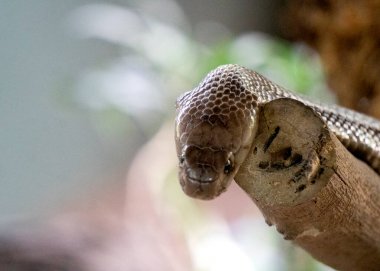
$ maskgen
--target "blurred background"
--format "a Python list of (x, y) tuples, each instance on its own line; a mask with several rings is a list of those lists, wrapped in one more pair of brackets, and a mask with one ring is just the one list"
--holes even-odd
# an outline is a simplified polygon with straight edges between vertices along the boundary
[(235, 184), (217, 199), (207, 202), (187, 198), (181, 190), (177, 178), (177, 160), (174, 148), (174, 122), (176, 97), (195, 86), (212, 69), (224, 63), (237, 63), (258, 71), (285, 87), (328, 102), (334, 102), (333, 94), (328, 93), (319, 56), (303, 43), (290, 40), (283, 22), (286, 1), (274, 0), (205, 1), (167, 0), (115, 0), (103, 1), (77, 0), (55, 1), (39, 0), (29, 1), (0, 1), (0, 186), (0, 270), (189, 270), (204, 271), (243, 270), (331, 270), (281, 238), (275, 229), (266, 225), (261, 214), (247, 196)]

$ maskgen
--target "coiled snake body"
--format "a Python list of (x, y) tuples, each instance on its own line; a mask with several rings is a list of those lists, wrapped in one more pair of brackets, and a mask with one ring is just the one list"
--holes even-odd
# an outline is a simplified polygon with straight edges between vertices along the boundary
[(375, 171), (380, 172), (380, 122), (356, 112), (337, 106), (330, 106), (311, 102), (273, 83), (258, 73), (237, 65), (224, 65), (210, 72), (197, 87), (178, 98), (175, 136), (179, 165), (179, 177), (181, 185), (185, 193), (190, 196), (203, 199), (212, 199), (225, 190), (238, 171), (247, 156), (256, 135), (258, 121), (258, 111), (262, 105), (269, 101), (280, 98), (290, 98), (302, 102), (318, 113), (328, 126), (345, 146), (348, 150), (371, 166)]

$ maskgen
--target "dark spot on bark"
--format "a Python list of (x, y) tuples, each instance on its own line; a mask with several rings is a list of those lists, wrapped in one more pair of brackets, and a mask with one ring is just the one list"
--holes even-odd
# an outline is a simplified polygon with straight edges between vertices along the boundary
[(297, 183), (303, 176), (304, 170), (302, 167), (301, 169), (297, 171), (292, 179), (291, 180), (290, 179), (288, 183), (293, 182), (293, 183)]
[(286, 147), (288, 148), (284, 148), (282, 151), (283, 155), (283, 159), (286, 160), (290, 158), (292, 154), (292, 148), (290, 147)]
[(271, 164), (271, 166), (273, 169), (280, 170), (286, 168), (285, 164), (282, 162), (275, 162)]
[(301, 154), (295, 153), (291, 158), (292, 161), (291, 162), (290, 166), (296, 165), (300, 163), (301, 163), (303, 158)]
[(258, 167), (262, 169), (266, 169), (269, 165), (270, 164), (266, 161), (260, 161)]
[(269, 137), (267, 141), (265, 143), (263, 148), (264, 154), (273, 142), (274, 140), (277, 136), (280, 130), (280, 128), (281, 127), (277, 126), (274, 131)]
[(291, 147), (281, 148), (280, 150), (273, 153), (271, 153), (272, 158), (278, 160), (287, 160), (291, 157), (292, 153), (292, 149)]
[(302, 191), (306, 188), (306, 185), (304, 184), (302, 184), (298, 186), (296, 190), (296, 193), (298, 193)]

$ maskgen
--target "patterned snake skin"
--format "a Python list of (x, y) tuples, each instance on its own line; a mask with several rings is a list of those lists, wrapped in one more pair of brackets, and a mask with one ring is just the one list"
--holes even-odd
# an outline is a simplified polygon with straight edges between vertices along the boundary
[(205, 199), (211, 199), (223, 192), (231, 181), (246, 157), (250, 149), (256, 133), (259, 106), (271, 100), (287, 97), (297, 100), (309, 106), (317, 112), (348, 150), (360, 159), (364, 161), (379, 173), (380, 169), (380, 122), (374, 119), (344, 108), (336, 106), (329, 106), (311, 102), (306, 99), (288, 91), (255, 72), (237, 65), (224, 65), (210, 72), (199, 86), (178, 98), (177, 103), (176, 132), (176, 143), (180, 169), (179, 176), (181, 185), (186, 194), (190, 196)]

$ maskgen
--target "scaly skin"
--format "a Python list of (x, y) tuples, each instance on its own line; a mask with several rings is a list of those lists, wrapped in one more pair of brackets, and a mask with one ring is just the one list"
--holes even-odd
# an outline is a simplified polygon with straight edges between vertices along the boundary
[(224, 65), (210, 72), (199, 86), (178, 98), (175, 137), (178, 157), (180, 162), (179, 179), (184, 192), (189, 196), (204, 199), (211, 199), (225, 191), (247, 156), (256, 134), (260, 106), (269, 101), (280, 98), (292, 98), (305, 104), (317, 112), (348, 150), (371, 166), (375, 171), (380, 172), (380, 123), (376, 120), (353, 111), (337, 106), (330, 106), (311, 102), (304, 98), (286, 90), (253, 71), (237, 65)]

